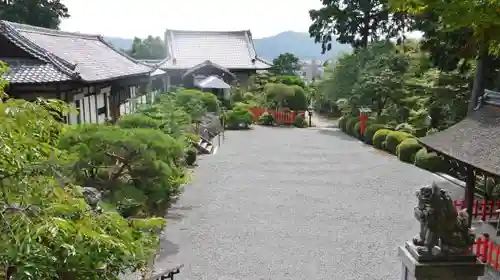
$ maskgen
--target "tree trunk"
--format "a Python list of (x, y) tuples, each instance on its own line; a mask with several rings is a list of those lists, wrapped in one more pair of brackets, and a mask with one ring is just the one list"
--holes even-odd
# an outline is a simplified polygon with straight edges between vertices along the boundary
[(477, 105), (478, 98), (483, 95), (484, 88), (485, 74), (485, 69), (487, 65), (488, 53), (488, 43), (489, 42), (485, 41), (480, 44), (478, 57), (477, 60), (476, 70), (473, 87), (471, 95), (468, 106), (468, 116), (472, 113)]

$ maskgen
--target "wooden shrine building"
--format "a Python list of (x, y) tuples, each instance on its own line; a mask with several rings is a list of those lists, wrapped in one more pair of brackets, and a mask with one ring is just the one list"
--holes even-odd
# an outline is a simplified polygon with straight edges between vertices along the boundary
[[(210, 90), (209, 86), (218, 86), (217, 89), (222, 90), (235, 82), (245, 84), (250, 76), (259, 70), (263, 70), (271, 68), (272, 64), (259, 57), (256, 52), (253, 42), (252, 36), (250, 30), (238, 31), (199, 31), (177, 30), (166, 30), (165, 35), (165, 41), (167, 57), (164, 61), (159, 64), (159, 68), (167, 72), (169, 79), (169, 84), (176, 86), (181, 85), (187, 88), (200, 88), (204, 90)], [(202, 81), (210, 77), (210, 80)]]
[(465, 180), (466, 184), (466, 195), (465, 193), (466, 207), (471, 220), (477, 179), (482, 178), (484, 182), (488, 178), (496, 178), (500, 177), (500, 93), (492, 91), (486, 90), (484, 95), (480, 98), (474, 112), (473, 112), (462, 121), (443, 131), (418, 139), (430, 152), (434, 151), (443, 158), (448, 172), (459, 179)]
[(131, 58), (106, 42), (101, 36), (61, 31), (4, 21), (0, 21), (0, 60), (5, 62), (9, 68), (4, 77), (8, 82), (7, 93), (12, 97), (33, 100), (37, 98), (57, 98), (65, 101), (78, 109), (78, 113), (65, 117), (67, 122), (71, 124), (80, 123), (101, 123), (108, 119), (115, 120), (124, 114), (130, 113), (134, 108), (137, 99), (144, 100), (141, 95), (149, 91), (151, 77), (166, 74), (145, 64)]

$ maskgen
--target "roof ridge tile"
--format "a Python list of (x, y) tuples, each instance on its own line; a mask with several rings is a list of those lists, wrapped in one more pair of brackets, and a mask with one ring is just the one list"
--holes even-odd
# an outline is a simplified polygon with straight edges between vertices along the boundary
[(35, 26), (19, 23), (2, 20), (2, 22), (6, 23), (15, 29), (19, 31), (33, 33), (43, 34), (57, 36), (73, 37), (85, 39), (90, 39), (97, 40), (100, 35), (98, 34), (90, 34), (75, 32), (64, 31), (55, 29), (51, 29), (42, 27)]

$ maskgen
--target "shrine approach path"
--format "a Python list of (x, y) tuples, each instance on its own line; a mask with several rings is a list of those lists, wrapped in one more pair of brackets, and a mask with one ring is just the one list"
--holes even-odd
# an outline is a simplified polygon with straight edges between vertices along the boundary
[(177, 279), (274, 279), (308, 279), (377, 280), (400, 279), (401, 265), (397, 255), (397, 248), (417, 233), (418, 225), (412, 214), (416, 189), (435, 180), (436, 176), (413, 166), (399, 162), (396, 157), (384, 154), (334, 129), (322, 127), (305, 129), (256, 127), (248, 131), (228, 131), (216, 155), (203, 156), (193, 174), (193, 184), (187, 185), (178, 203), (169, 211), (167, 228), (162, 239), (162, 251), (155, 266), (157, 271), (175, 264), (185, 264)]

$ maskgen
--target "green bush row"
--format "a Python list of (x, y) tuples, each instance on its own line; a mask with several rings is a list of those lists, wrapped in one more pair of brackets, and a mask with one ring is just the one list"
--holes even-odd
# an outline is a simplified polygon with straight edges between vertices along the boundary
[[(386, 125), (377, 123), (373, 120), (368, 120), (366, 129), (361, 134), (360, 127), (359, 117), (348, 117), (344, 116), (339, 119), (338, 124), (340, 130), (369, 144), (378, 149), (387, 151), (397, 156), (401, 161), (413, 164), (423, 169), (433, 172), (437, 172), (446, 171), (445, 162), (436, 153), (427, 151), (410, 132), (412, 130), (404, 129), (397, 131), (390, 128)], [(419, 131), (418, 136), (426, 134)]]

